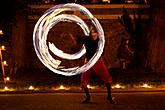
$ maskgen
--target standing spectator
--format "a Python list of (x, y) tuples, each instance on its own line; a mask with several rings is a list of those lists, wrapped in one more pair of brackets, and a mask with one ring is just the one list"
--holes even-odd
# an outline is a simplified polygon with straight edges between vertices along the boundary
[(128, 64), (130, 61), (132, 57), (133, 53), (133, 52), (129, 45), (129, 39), (124, 39), (124, 37), (121, 41), (121, 43), (117, 51), (117, 56), (120, 61), (120, 64), (122, 69), (126, 69)]

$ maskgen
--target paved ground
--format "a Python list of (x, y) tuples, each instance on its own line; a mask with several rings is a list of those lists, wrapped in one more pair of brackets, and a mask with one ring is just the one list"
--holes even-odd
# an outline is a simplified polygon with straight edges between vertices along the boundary
[(0, 94), (0, 110), (164, 110), (165, 108), (165, 93), (163, 92), (132, 92), (126, 93), (128, 92), (122, 93), (114, 93), (113, 94), (120, 103), (120, 104), (115, 105), (111, 105), (110, 103), (105, 100), (106, 94), (107, 93), (91, 93), (92, 97), (92, 102), (88, 104), (82, 104), (81, 102), (83, 98), (84, 97), (82, 93), (45, 93), (25, 94)]

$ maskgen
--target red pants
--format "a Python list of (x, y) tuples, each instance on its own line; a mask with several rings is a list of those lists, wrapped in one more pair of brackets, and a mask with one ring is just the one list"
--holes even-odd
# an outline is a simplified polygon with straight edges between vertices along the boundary
[(102, 79), (105, 84), (109, 83), (112, 84), (112, 78), (109, 73), (108, 70), (102, 60), (103, 59), (99, 59), (95, 64), (93, 67), (92, 67), (87, 71), (83, 73), (82, 72), (81, 80), (81, 84), (82, 88), (86, 88), (87, 86), (90, 82), (90, 77), (93, 71)]

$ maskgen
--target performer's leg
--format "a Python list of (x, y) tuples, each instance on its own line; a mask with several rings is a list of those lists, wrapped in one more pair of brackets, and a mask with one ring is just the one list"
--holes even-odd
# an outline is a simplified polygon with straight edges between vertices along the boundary
[(117, 104), (117, 102), (113, 99), (111, 91), (111, 84), (109, 83), (106, 84), (107, 92), (107, 100), (112, 104)]
[(89, 93), (89, 89), (86, 87), (82, 89), (84, 90), (86, 96), (85, 101), (84, 99), (82, 103), (89, 103), (91, 98)]
[(97, 75), (102, 79), (106, 86), (107, 90), (107, 100), (111, 102), (109, 103), (116, 104), (116, 103), (113, 99), (111, 93), (112, 95), (111, 90), (112, 78), (109, 73), (108, 70), (102, 60), (99, 60), (94, 67), (93, 67)]
[(112, 82), (112, 78), (110, 74), (109, 73), (109, 72), (107, 68), (101, 59), (97, 61), (97, 62), (93, 67), (93, 68), (95, 72), (101, 79), (101, 81), (102, 79), (104, 83), (107, 84), (109, 83), (111, 86)]
[(82, 74), (81, 79), (81, 83), (82, 89), (83, 89), (86, 96), (85, 101), (84, 99), (83, 103), (89, 103), (91, 98), (89, 92), (89, 90), (87, 86), (88, 85), (90, 81), (90, 77), (92, 72), (92, 68), (87, 71), (83, 73)]

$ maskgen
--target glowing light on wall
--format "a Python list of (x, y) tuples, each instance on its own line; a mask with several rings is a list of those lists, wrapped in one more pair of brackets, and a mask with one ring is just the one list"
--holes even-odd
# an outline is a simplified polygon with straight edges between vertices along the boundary
[(153, 87), (145, 83), (140, 87), (147, 88), (151, 88)]
[(117, 84), (113, 87), (116, 88), (120, 88), (122, 87), (118, 84)]
[(59, 89), (65, 89), (63, 85), (60, 85)]
[(3, 61), (3, 63), (6, 67), (7, 65), (7, 61)]
[[(37, 55), (40, 60), (44, 65), (55, 73), (68, 76), (76, 75), (86, 71), (93, 66), (100, 57), (103, 51), (104, 46), (105, 42), (103, 29), (102, 28), (99, 22), (85, 7), (78, 4), (72, 3), (67, 3), (69, 4), (64, 4), (56, 5), (53, 7), (47, 10), (40, 18), (36, 24), (34, 29), (33, 36), (33, 44)], [(89, 30), (90, 32), (88, 25), (79, 17), (75, 15), (71, 14), (68, 14), (62, 13), (66, 11), (78, 11), (82, 13), (88, 17), (91, 23), (94, 27), (98, 33), (99, 37), (99, 40), (97, 50), (93, 57), (91, 58), (89, 62), (84, 65), (80, 67), (79, 66), (70, 68), (59, 68), (61, 61), (54, 58), (53, 58), (49, 52), (49, 50), (55, 55), (63, 59), (71, 60), (75, 60), (80, 58), (85, 54), (86, 50), (84, 46), (82, 46), (82, 47), (77, 53), (71, 54), (66, 53), (61, 50), (59, 50), (53, 43), (49, 42), (48, 42), (48, 46), (46, 45), (47, 43), (47, 42), (46, 42), (48, 33), (51, 28), (60, 22), (68, 22), (75, 23), (81, 27), (85, 35), (89, 35)]]
[(113, 85), (112, 88), (116, 89), (120, 89), (125, 88), (125, 86), (117, 83), (118, 84)]
[(5, 91), (9, 91), (10, 90), (6, 85), (4, 88)]
[(1, 50), (5, 50), (5, 46), (3, 44), (1, 47)]
[(34, 90), (35, 88), (33, 86), (29, 86), (28, 90), (29, 89), (30, 90)]
[(96, 89), (96, 87), (95, 86), (87, 85), (87, 88), (92, 89)]
[(66, 87), (62, 85), (58, 86), (60, 87), (55, 88), (55, 90), (69, 90), (70, 88), (71, 87)]
[(6, 81), (10, 81), (10, 77), (6, 77)]
[(0, 31), (0, 35), (3, 35), (3, 31), (1, 29)]

